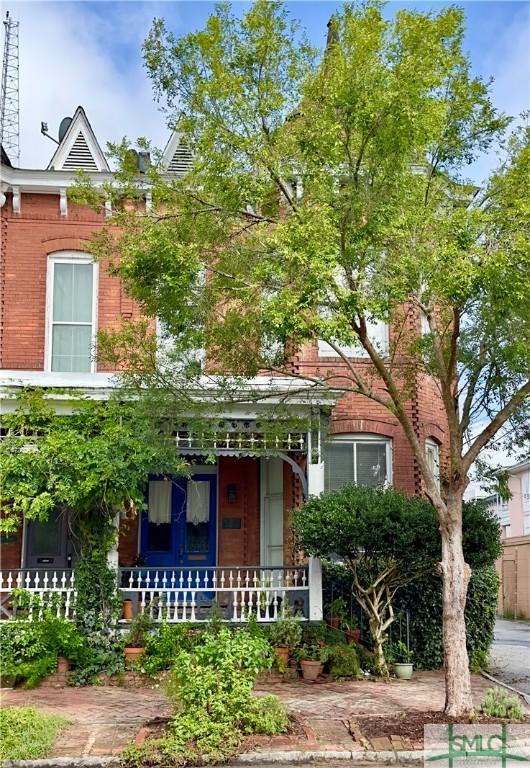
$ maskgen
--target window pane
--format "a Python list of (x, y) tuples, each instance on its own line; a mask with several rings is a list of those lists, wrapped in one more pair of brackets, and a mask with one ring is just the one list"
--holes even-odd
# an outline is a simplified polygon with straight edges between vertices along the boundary
[(92, 322), (93, 264), (54, 263), (53, 313), (53, 320), (64, 322)]
[(381, 485), (386, 482), (387, 476), (386, 443), (367, 443), (357, 442), (357, 483), (361, 485), (373, 487)]
[(91, 366), (92, 327), (88, 325), (84, 326), (57, 325), (53, 327), (52, 342), (52, 357), (51, 370), (65, 372), (90, 372)]
[(207, 552), (209, 544), (210, 495), (210, 481), (195, 481), (189, 480), (187, 486), (186, 515), (186, 552)]
[(74, 269), (73, 292), (72, 298), (73, 302), (72, 320), (79, 322), (92, 322), (93, 279), (93, 264), (74, 264)]
[(53, 303), (53, 321), (71, 321), (72, 319), (73, 268), (74, 264), (62, 263), (54, 263), (54, 270)]
[(353, 463), (353, 444), (349, 443), (329, 442), (326, 447), (325, 468), (325, 486), (326, 490), (337, 490), (341, 488), (345, 485), (354, 482)]
[(32, 521), (29, 535), (30, 543), (30, 556), (57, 556), (61, 554), (61, 517), (59, 512), (51, 515), (47, 521)]
[(149, 482), (148, 507), (148, 549), (152, 551), (171, 551), (171, 496), (172, 486), (170, 481), (166, 480)]

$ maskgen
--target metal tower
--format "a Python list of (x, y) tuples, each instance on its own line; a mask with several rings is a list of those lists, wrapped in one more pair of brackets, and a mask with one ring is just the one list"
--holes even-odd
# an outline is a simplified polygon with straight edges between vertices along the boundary
[(19, 119), (19, 22), (12, 19), (8, 10), (4, 21), (5, 31), (5, 38), (2, 73), (0, 104), (0, 141), (13, 165), (18, 168), (20, 164)]

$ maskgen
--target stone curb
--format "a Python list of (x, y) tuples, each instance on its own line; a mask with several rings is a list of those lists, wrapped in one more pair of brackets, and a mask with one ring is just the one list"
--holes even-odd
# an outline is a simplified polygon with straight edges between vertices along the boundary
[(530, 705), (530, 695), (529, 695), (510, 685), (502, 681), (490, 674), (486, 672), (482, 671), (481, 676), (493, 682), (498, 685), (503, 687), (518, 695), (526, 703), (524, 704)]
[(118, 765), (120, 760), (119, 756), (99, 756), (78, 757), (70, 756), (66, 757), (47, 758), (30, 760), (8, 760), (0, 761), (2, 768), (101, 768), (114, 765)]
[(242, 765), (270, 763), (283, 764), (335, 760), (342, 760), (365, 764), (373, 762), (377, 762), (386, 764), (415, 765), (423, 764), (423, 750), (411, 751), (379, 751), (369, 750), (365, 751), (337, 750), (287, 750), (281, 751), (263, 750), (258, 752), (251, 752), (239, 755), (235, 760), (229, 762), (233, 765)]
[[(339, 750), (265, 750), (257, 752), (251, 752), (240, 755), (228, 764), (233, 765), (246, 765), (270, 763), (277, 764), (292, 764), (308, 762), (339, 760), (349, 761), (362, 764), (377, 762), (390, 765), (418, 765), (423, 763), (423, 751), (410, 752), (406, 751), (361, 751)], [(22, 761), (10, 760), (1, 762), (2, 768), (106, 768), (110, 766), (119, 766), (120, 756), (94, 757), (62, 757)]]

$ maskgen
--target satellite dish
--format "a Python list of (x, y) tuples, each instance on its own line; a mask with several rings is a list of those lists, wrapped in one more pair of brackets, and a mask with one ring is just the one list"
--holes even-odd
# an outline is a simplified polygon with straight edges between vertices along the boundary
[(62, 141), (69, 127), (72, 122), (72, 117), (64, 117), (61, 122), (59, 128), (58, 134), (59, 142), (63, 142)]

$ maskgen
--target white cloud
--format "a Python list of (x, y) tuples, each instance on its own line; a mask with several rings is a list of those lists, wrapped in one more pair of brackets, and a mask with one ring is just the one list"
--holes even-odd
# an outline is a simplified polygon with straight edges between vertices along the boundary
[[(147, 136), (158, 145), (164, 145), (169, 135), (164, 119), (153, 100), (150, 83), (142, 66), (140, 46), (158, 9), (155, 3), (102, 3), (99, 7), (83, 3), (23, 3), (12, 6), (11, 15), (20, 21), (20, 91), (21, 167), (45, 168), (54, 151), (54, 144), (40, 133), (41, 120), (48, 123), (50, 134), (56, 138), (61, 117), (72, 115), (78, 104), (82, 105), (103, 148), (108, 140), (118, 140), (125, 135), (132, 138)], [(173, 20), (178, 4), (170, 4)]]

